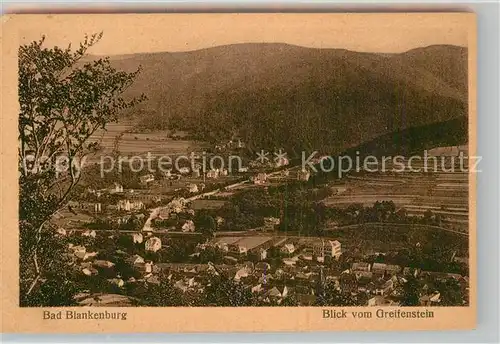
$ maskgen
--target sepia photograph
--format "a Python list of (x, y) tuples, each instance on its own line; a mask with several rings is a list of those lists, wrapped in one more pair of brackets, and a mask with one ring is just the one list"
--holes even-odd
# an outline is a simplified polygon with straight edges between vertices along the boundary
[[(385, 327), (384, 322), (403, 321), (448, 324), (445, 319), (435, 319), (443, 308), (451, 313), (474, 309), (475, 176), (481, 158), (475, 156), (475, 16), (467, 13), (395, 13), (391, 14), (174, 14), (152, 15), (39, 15), (36, 21), (13, 16), (17, 38), (10, 47), (16, 63), (15, 78), (17, 133), (11, 125), (12, 147), (2, 147), (17, 154), (18, 170), (11, 169), (18, 195), (12, 226), (18, 228), (9, 246), (13, 253), (8, 265), (15, 266), (12, 307), (29, 313), (39, 324), (68, 320), (110, 322), (118, 320), (139, 321), (133, 312), (144, 307), (144, 313), (167, 310), (170, 317), (180, 316), (175, 329), (182, 331), (190, 310), (200, 310), (197, 321), (219, 310), (259, 323), (255, 314), (274, 310), (289, 318), (302, 309), (318, 323), (301, 329), (329, 329), (335, 319), (348, 319), (354, 329), (370, 319), (373, 327)], [(275, 326), (278, 330), (300, 325), (294, 320), (292, 324)], [(270, 319), (261, 329), (274, 329)]]

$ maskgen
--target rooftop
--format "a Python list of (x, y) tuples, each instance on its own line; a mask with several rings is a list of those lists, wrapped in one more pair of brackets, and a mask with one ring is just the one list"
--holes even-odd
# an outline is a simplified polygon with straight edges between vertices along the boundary
[(233, 243), (239, 246), (245, 247), (249, 250), (250, 250), (259, 246), (273, 239), (272, 237), (257, 236), (254, 236), (250, 237), (244, 237), (244, 238)]

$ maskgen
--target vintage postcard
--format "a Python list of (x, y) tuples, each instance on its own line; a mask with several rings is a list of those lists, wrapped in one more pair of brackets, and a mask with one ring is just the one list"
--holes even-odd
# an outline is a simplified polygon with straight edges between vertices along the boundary
[(473, 13), (286, 14), (126, 14), (18, 15), (2, 17), (2, 267), (2, 331), (23, 333), (292, 331), (472, 329), (476, 320), (476, 211), (475, 173), (480, 159), (476, 155), (476, 19)]

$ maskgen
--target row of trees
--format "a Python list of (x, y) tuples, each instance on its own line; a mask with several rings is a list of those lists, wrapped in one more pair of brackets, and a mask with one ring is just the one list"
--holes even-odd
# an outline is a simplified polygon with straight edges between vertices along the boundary
[(425, 212), (423, 216), (409, 216), (404, 208), (398, 209), (393, 201), (377, 201), (371, 206), (366, 207), (361, 204), (353, 204), (345, 208), (338, 208), (328, 207), (321, 201), (325, 198), (331, 196), (333, 192), (331, 187), (325, 186), (315, 188), (299, 183), (291, 183), (278, 186), (270, 186), (265, 189), (253, 189), (240, 192), (233, 196), (230, 201), (222, 209), (206, 211), (211, 216), (221, 215), (226, 221), (219, 230), (245, 230), (263, 226), (265, 217), (276, 217), (281, 219), (278, 230), (298, 232), (307, 235), (322, 235), (324, 229), (329, 221), (333, 221), (341, 225), (348, 225), (368, 223), (384, 223), (441, 225), (443, 218), (438, 214), (434, 214), (429, 210)]
[[(268, 297), (264, 294), (252, 293), (250, 287), (221, 275), (211, 275), (208, 279), (206, 288), (203, 293), (192, 291), (183, 292), (174, 286), (173, 282), (165, 275), (160, 278), (160, 283), (155, 285), (149, 285), (138, 293), (129, 289), (130, 295), (139, 300), (139, 305), (156, 306), (164, 307), (169, 306), (197, 306), (238, 307), (261, 306), (283, 306), (287, 307), (304, 305), (304, 302), (308, 305), (321, 307), (330, 306), (366, 306), (371, 295), (363, 292), (352, 292), (340, 289), (334, 281), (318, 282), (314, 288), (314, 294), (309, 295), (306, 301), (302, 301), (298, 294), (293, 293), (283, 298)], [(440, 291), (440, 306), (461, 306), (467, 299), (460, 284), (456, 280), (448, 279), (444, 281), (437, 281), (431, 284), (427, 292)], [(395, 299), (400, 306), (421, 306), (421, 298), (424, 294), (422, 282), (411, 276), (406, 276), (404, 281), (397, 283), (394, 290), (398, 295)]]
[(445, 218), (440, 214), (435, 214), (430, 210), (426, 210), (422, 216), (409, 216), (407, 210), (403, 208), (397, 209), (393, 201), (376, 201), (373, 206), (366, 207), (361, 204), (351, 204), (345, 209), (335, 209), (336, 215), (341, 223), (345, 225), (377, 222), (418, 224), (440, 226)]

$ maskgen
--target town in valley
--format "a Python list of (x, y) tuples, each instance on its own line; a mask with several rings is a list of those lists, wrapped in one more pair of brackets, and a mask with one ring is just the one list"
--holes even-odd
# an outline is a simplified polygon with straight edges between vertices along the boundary
[[(280, 161), (263, 164), (256, 159), (233, 174), (222, 168), (203, 172), (186, 167), (161, 173), (154, 173), (106, 176), (105, 182), (82, 184), (79, 194), (53, 216), (52, 222), (59, 238), (67, 243), (72, 266), (89, 290), (77, 295), (79, 304), (100, 305), (279, 306), (343, 305), (347, 306), (448, 305), (466, 305), (468, 301), (467, 172), (395, 173), (351, 173), (340, 179), (319, 176), (312, 171), (306, 171), (285, 158)], [(435, 156), (450, 158), (466, 146), (437, 148), (429, 152)], [(162, 288), (171, 288), (163, 300)]]
[[(464, 169), (463, 157), (468, 155), (467, 47), (451, 45), (433, 45), (384, 54), (332, 48), (314, 48), (282, 43), (238, 43), (211, 47), (198, 50), (111, 55), (108, 60), (91, 54), (94, 45), (98, 46), (102, 35), (88, 36), (76, 52), (47, 47), (43, 39), (20, 47), (20, 158), (21, 306), (135, 306), (162, 307), (317, 306), (326, 309), (351, 306), (419, 306), (469, 306), (469, 169)], [(63, 173), (44, 172), (41, 152), (51, 153), (48, 161), (62, 152), (70, 156)], [(367, 159), (378, 161), (397, 155), (401, 160), (385, 159), (384, 169), (345, 164)], [(85, 154), (86, 161), (77, 171), (72, 164)], [(239, 165), (227, 165), (231, 157), (238, 157)], [(302, 160), (313, 152), (317, 153), (306, 165)], [(164, 157), (174, 162), (157, 168)], [(26, 171), (25, 161), (33, 162)]]

